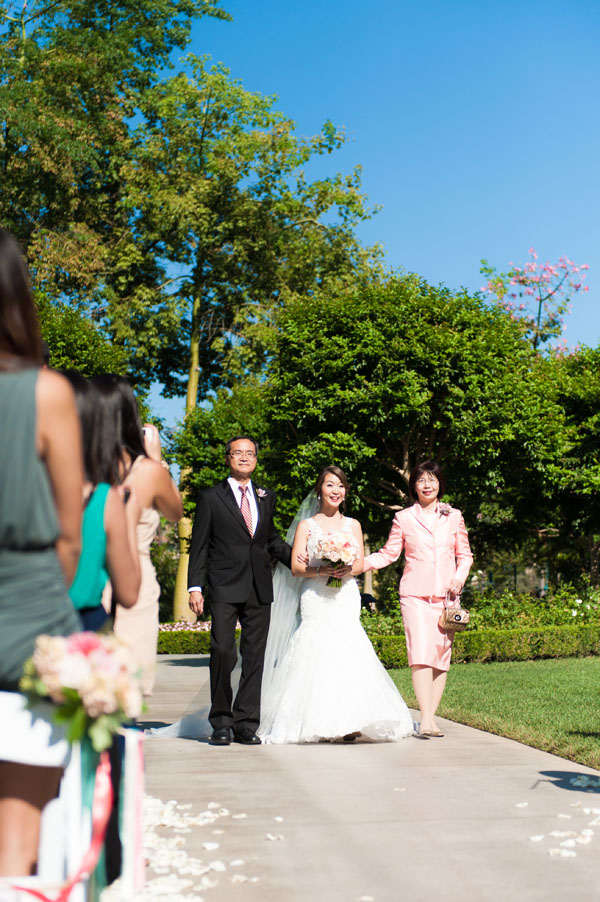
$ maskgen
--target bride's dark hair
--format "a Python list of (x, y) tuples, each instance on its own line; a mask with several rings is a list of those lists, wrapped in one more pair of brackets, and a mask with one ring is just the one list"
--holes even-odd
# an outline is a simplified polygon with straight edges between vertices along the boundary
[[(333, 475), (339, 479), (346, 491), (346, 498), (350, 489), (350, 484), (346, 475), (342, 469), (334, 465), (329, 465), (322, 470), (315, 484), (315, 491), (319, 500), (320, 500), (320, 495), (323, 484), (328, 474)], [(339, 509), (341, 513), (344, 513), (346, 499), (344, 499), (340, 505)]]

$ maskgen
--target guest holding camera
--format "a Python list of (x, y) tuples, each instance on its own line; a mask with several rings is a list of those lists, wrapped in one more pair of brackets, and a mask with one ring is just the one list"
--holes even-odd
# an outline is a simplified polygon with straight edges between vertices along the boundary
[(460, 511), (440, 501), (445, 491), (445, 482), (437, 462), (425, 461), (414, 468), (409, 479), (409, 491), (414, 504), (395, 514), (388, 540), (382, 550), (365, 557), (363, 571), (382, 569), (397, 560), (404, 549), (405, 565), (399, 589), (401, 610), (405, 629), (408, 659), (414, 688), (421, 714), (419, 737), (426, 738), (443, 736), (435, 721), (435, 714), (442, 697), (450, 664), (453, 632), (442, 630), (439, 625), (447, 592), (452, 599), (459, 595), (469, 572), (473, 559), (463, 518)]

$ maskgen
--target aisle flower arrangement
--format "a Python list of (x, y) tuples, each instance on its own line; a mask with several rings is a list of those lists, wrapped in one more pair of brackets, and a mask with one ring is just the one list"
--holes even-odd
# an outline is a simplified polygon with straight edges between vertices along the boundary
[(28, 696), (30, 705), (41, 699), (50, 699), (56, 706), (54, 717), (56, 722), (68, 725), (67, 738), (72, 742), (79, 741), (87, 735), (94, 749), (99, 753), (111, 745), (113, 735), (124, 725), (131, 722), (142, 713), (143, 705), (140, 674), (127, 647), (112, 635), (101, 635), (91, 632), (80, 632), (67, 637), (42, 635), (37, 638), (33, 655), (26, 663), (19, 687)]

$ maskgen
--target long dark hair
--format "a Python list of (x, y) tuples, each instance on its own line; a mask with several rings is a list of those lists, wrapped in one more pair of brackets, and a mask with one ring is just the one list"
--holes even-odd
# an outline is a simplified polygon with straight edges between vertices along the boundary
[(43, 362), (41, 340), (36, 312), (30, 287), (28, 270), (19, 246), (10, 233), (0, 228), (0, 351), (29, 361), (35, 365), (41, 366)]
[(114, 426), (118, 444), (118, 454), (117, 459), (121, 466), (121, 479), (125, 478), (127, 465), (125, 453), (130, 457), (132, 464), (138, 456), (147, 456), (144, 444), (142, 427), (136, 400), (132, 388), (124, 377), (114, 374), (98, 374), (92, 378), (92, 384), (97, 391), (101, 416), (111, 420)]
[(323, 469), (319, 475), (315, 484), (315, 491), (319, 500), (322, 487), (327, 476), (329, 474), (333, 475), (339, 479), (346, 491), (346, 496), (340, 505), (339, 508), (340, 513), (344, 513), (346, 506), (346, 502), (350, 489), (350, 485), (347, 477), (342, 469), (334, 465), (329, 465)]
[(100, 403), (100, 396), (96, 387), (77, 371), (70, 370), (62, 372), (74, 389), (82, 433), (84, 464), (86, 479), (94, 485), (105, 482), (116, 486), (120, 481), (120, 471), (121, 447), (114, 417), (106, 415), (106, 407)]

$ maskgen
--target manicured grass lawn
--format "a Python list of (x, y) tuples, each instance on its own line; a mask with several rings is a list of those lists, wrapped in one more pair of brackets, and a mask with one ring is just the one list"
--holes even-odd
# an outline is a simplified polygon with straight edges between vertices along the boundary
[[(438, 713), (448, 719), (506, 737), (577, 762), (600, 769), (600, 658), (565, 658), (518, 662), (457, 664), (451, 668), (445, 693)], [(406, 669), (389, 671), (409, 707), (417, 707), (411, 684), (410, 670)]]

